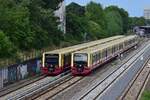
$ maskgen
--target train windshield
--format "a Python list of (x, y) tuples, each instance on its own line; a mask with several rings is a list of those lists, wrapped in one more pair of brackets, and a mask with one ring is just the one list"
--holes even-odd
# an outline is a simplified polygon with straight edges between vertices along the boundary
[(48, 65), (58, 65), (59, 63), (59, 54), (45, 54), (45, 64)]
[(79, 64), (87, 64), (88, 57), (87, 54), (81, 54), (77, 53), (79, 54), (74, 54), (74, 63)]

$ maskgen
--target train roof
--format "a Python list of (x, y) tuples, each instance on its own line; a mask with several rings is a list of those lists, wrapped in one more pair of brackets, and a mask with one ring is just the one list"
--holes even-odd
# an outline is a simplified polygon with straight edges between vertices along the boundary
[(150, 26), (138, 26), (141, 28), (150, 28)]
[(64, 48), (51, 51), (47, 52), (44, 53), (58, 54), (62, 53), (61, 54), (72, 52), (74, 52), (75, 51), (84, 48), (82, 49), (86, 48), (96, 45), (103, 43), (106, 43), (108, 41), (119, 39), (124, 37), (124, 35), (117, 35), (119, 36), (115, 36), (103, 39), (89, 42), (85, 43), (72, 46)]
[(119, 39), (109, 42), (108, 42), (104, 44), (99, 45), (85, 49), (79, 51), (73, 52), (76, 53), (93, 53), (107, 48), (114, 45), (119, 44), (127, 40), (128, 40), (132, 39), (136, 37), (136, 35), (131, 35), (133, 36), (129, 36)]

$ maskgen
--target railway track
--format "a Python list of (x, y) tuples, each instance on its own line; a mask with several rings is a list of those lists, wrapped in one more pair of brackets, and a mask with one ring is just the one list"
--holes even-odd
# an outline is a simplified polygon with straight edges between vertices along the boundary
[(50, 100), (54, 97), (63, 92), (69, 88), (73, 86), (82, 80), (84, 77), (75, 77), (73, 76), (69, 78), (64, 80), (61, 82), (57, 84), (56, 84), (48, 89), (46, 89), (48, 90), (43, 92), (45, 93), (42, 93), (39, 95), (35, 97), (30, 98), (28, 99), (41, 100), (49, 100), (50, 98)]
[(78, 82), (82, 81), (83, 77), (81, 78), (82, 77), (78, 78), (80, 77), (74, 78), (76, 77), (73, 78), (72, 76), (71, 78), (63, 80), (63, 81), (58, 84), (56, 84), (48, 89), (42, 92), (43, 93), (38, 93), (38, 94), (33, 96), (29, 98), (26, 99), (30, 100), (34, 100), (32, 99), (37, 100), (48, 100), (55, 99), (55, 97), (58, 97), (56, 96), (68, 90), (68, 88), (70, 88), (76, 85), (77, 83), (78, 85)]
[(40, 75), (42, 76), (37, 76), (32, 78), (26, 79), (28, 80), (23, 80), (23, 81), (16, 83), (18, 84), (13, 84), (3, 88), (3, 89), (0, 90), (0, 97), (1, 97), (15, 91), (20, 89), (28, 85), (40, 80), (46, 77), (45, 75)]
[(148, 60), (147, 61), (139, 71), (134, 78), (132, 82), (130, 82), (129, 86), (128, 86), (122, 95), (119, 99), (120, 100), (139, 100), (143, 91), (148, 80), (150, 76), (150, 59)]
[(64, 79), (71, 76), (72, 75), (68, 74), (69, 72), (70, 71), (66, 72), (54, 77), (46, 77), (42, 79), (32, 83), (32, 84), (27, 85), (21, 88), (10, 93), (4, 95), (0, 97), (0, 100), (19, 100), (24, 99), (31, 96), (31, 95), (36, 94), (36, 93), (46, 89), (53, 84), (59, 82)]
[[(143, 58), (141, 57), (143, 54), (145, 50), (147, 50), (150, 45), (147, 46), (137, 54), (136, 54), (125, 62), (118, 68), (107, 76), (101, 81), (97, 83), (96, 83), (91, 87), (84, 92), (84, 94), (79, 96), (78, 98), (74, 97), (71, 99), (76, 100), (94, 100), (98, 99), (99, 100), (103, 93), (105, 93), (106, 90), (113, 84), (115, 84), (113, 83), (119, 79), (117, 78), (120, 78), (125, 72), (129, 70), (132, 65), (139, 59), (143, 60)], [(140, 57), (142, 58), (139, 58)]]

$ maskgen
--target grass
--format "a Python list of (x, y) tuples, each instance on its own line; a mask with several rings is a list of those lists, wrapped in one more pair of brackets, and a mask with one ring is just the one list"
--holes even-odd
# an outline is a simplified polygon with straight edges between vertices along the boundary
[(141, 99), (139, 100), (150, 100), (150, 91), (145, 90), (142, 95)]

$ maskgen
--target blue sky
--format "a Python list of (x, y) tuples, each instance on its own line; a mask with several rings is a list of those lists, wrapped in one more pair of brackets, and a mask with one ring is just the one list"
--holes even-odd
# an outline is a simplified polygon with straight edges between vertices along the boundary
[(66, 4), (68, 4), (72, 2), (75, 2), (81, 5), (86, 5), (88, 2), (93, 1), (97, 2), (102, 4), (103, 7), (106, 7), (110, 5), (116, 5), (121, 8), (124, 8), (127, 12), (128, 10), (129, 16), (133, 16), (131, 17), (135, 16), (140, 17), (138, 16), (143, 16), (144, 7), (145, 8), (150, 8), (150, 0), (65, 0)]

